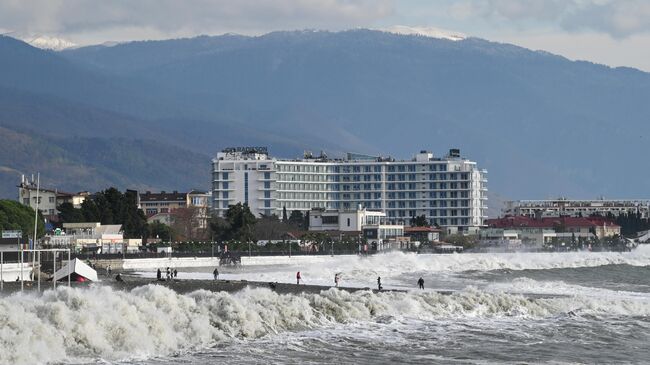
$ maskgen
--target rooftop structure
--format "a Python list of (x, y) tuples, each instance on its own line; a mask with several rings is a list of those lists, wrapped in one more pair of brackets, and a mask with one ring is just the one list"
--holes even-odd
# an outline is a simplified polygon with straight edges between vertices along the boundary
[(360, 205), (365, 209), (385, 213), (387, 221), (404, 224), (414, 217), (424, 215), (431, 224), (437, 224), (453, 230), (472, 231), (481, 227), (486, 216), (487, 171), (478, 168), (477, 163), (461, 157), (460, 150), (453, 149), (444, 157), (436, 157), (429, 151), (420, 151), (412, 159), (399, 161), (392, 158), (349, 153), (345, 159), (332, 159), (321, 153), (317, 157), (307, 151), (301, 159), (279, 159), (269, 156), (268, 149), (261, 147), (224, 148), (212, 161), (213, 188), (212, 193), (212, 208), (217, 215), (223, 216), (229, 206), (239, 203), (247, 204), (254, 215), (281, 215), (283, 208), (306, 212), (314, 208), (329, 210), (351, 210)]
[(24, 205), (30, 206), (34, 209), (38, 208), (45, 218), (51, 221), (58, 221), (58, 211), (57, 207), (64, 203), (71, 203), (75, 208), (79, 208), (83, 202), (90, 194), (88, 191), (72, 193), (44, 187), (43, 186), (37, 187), (37, 182), (32, 178), (31, 180), (22, 175), (21, 182), (18, 186), (18, 201)]

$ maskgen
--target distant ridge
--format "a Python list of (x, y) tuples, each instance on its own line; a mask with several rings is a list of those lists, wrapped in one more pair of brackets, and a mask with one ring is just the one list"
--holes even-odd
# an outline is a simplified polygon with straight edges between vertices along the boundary
[[(538, 198), (549, 196), (645, 196), (645, 181), (650, 180), (650, 164), (644, 159), (650, 142), (650, 74), (630, 68), (614, 68), (583, 61), (574, 62), (553, 54), (470, 37), (454, 39), (422, 35), (425, 31), (407, 29), (400, 33), (359, 29), (340, 32), (314, 31), (278, 32), (252, 37), (237, 35), (209, 36), (173, 40), (128, 42), (108, 47), (92, 46), (54, 52), (37, 49), (15, 40), (0, 36), (0, 90), (6, 97), (0, 112), (0, 127), (29, 136), (34, 131), (57, 147), (72, 148), (58, 138), (91, 138), (153, 141), (161, 148), (168, 146), (209, 158), (226, 145), (267, 145), (274, 156), (299, 157), (303, 150), (324, 150), (333, 157), (347, 150), (405, 158), (424, 148), (439, 155), (454, 147), (489, 171), (488, 189), (505, 199)], [(128, 155), (143, 154), (154, 167), (161, 159), (159, 153), (125, 148), (123, 157), (113, 160), (115, 170), (127, 173), (123, 176), (104, 177), (103, 184), (121, 183), (183, 189), (182, 185), (209, 188), (209, 177), (199, 178), (191, 165), (181, 165), (159, 178), (128, 176)], [(38, 161), (26, 157), (20, 168), (7, 161), (0, 165), (22, 171), (37, 168)], [(57, 177), (63, 186), (80, 180), (68, 172)], [(200, 174), (209, 174), (209, 162)], [(181, 175), (197, 181), (178, 180)]]

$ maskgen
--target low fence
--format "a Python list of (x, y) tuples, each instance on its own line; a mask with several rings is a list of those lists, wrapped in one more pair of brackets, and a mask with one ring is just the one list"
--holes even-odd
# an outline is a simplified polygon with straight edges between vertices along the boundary
[[(72, 258), (78, 258), (81, 260), (109, 260), (132, 259), (176, 258), (184, 258), (199, 257), (203, 258), (212, 257), (217, 258), (222, 257), (222, 253), (207, 251), (172, 251), (172, 253), (137, 252), (137, 253), (105, 253), (100, 254), (92, 253), (80, 253), (72, 254)], [(227, 251), (232, 255), (243, 257), (278, 256), (322, 256), (341, 255), (356, 255), (360, 253), (356, 250), (337, 250), (331, 251), (311, 252), (280, 250), (274, 251)]]

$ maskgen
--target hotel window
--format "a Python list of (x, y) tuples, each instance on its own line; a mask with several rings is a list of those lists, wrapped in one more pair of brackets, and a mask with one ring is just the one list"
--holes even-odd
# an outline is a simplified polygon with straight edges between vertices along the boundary
[(413, 172), (415, 171), (415, 165), (409, 165), (408, 167), (408, 171)]

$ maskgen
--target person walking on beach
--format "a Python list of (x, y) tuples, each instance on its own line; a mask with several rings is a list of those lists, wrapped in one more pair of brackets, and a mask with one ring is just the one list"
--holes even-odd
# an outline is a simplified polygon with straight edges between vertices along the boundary
[(424, 289), (424, 281), (422, 277), (420, 277), (417, 283), (418, 283), (419, 290), (420, 289)]
[(174, 279), (177, 278), (178, 273), (177, 269), (174, 269), (173, 271), (173, 275)]
[(218, 280), (219, 274), (218, 268), (215, 268), (213, 272), (214, 280)]
[(300, 283), (301, 278), (301, 274), (299, 270), (296, 275), (297, 283), (298, 286)]
[(381, 291), (382, 290), (381, 277), (378, 277), (377, 279), (378, 291)]
[(157, 270), (157, 280), (160, 281), (162, 280), (162, 273), (159, 267)]

